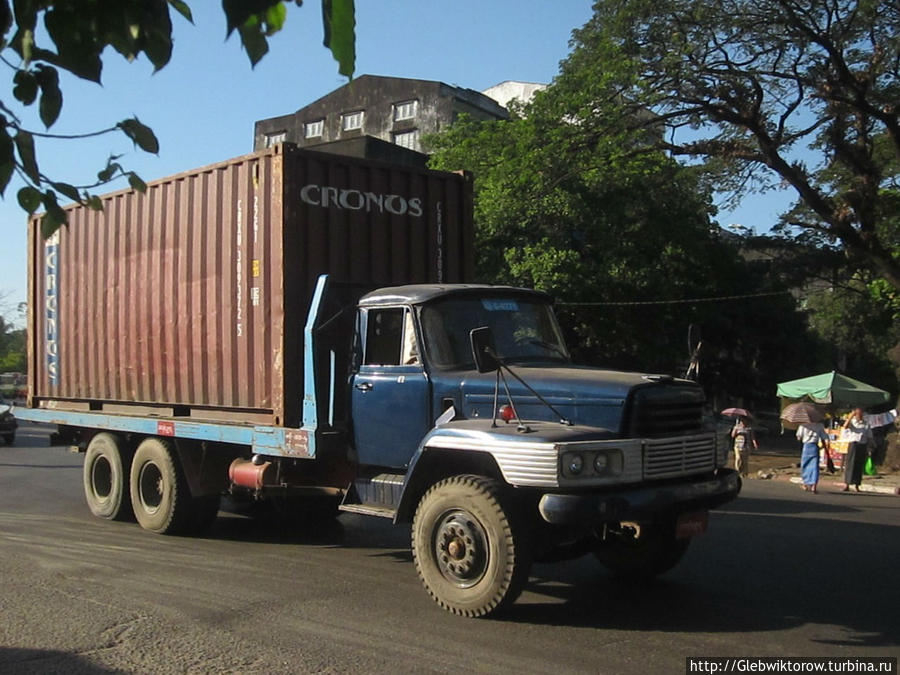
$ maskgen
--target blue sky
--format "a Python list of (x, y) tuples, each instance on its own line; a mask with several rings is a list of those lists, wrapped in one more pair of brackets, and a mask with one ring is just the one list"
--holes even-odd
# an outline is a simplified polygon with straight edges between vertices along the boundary
[[(194, 26), (173, 13), (175, 46), (172, 62), (156, 75), (144, 59), (129, 65), (112, 51), (107, 53), (102, 86), (63, 78), (64, 107), (53, 133), (74, 134), (103, 129), (133, 114), (153, 128), (161, 144), (159, 156), (143, 154), (121, 135), (108, 135), (85, 141), (45, 141), (37, 147), (43, 172), (76, 184), (89, 181), (104, 165), (109, 154), (123, 154), (121, 162), (147, 181), (250, 152), (254, 120), (293, 112), (345, 83), (328, 51), (321, 46), (322, 30), (318, 0), (309, 0), (300, 8), (290, 3), (286, 28), (270, 41), (271, 52), (252, 70), (236, 36), (225, 42), (225, 19), (218, 2), (193, 0)], [(591, 15), (591, 0), (494, 0), (488, 3), (472, 0), (445, 3), (404, 0), (357, 0), (357, 75), (372, 74), (436, 80), (480, 91), (505, 80), (549, 83), (558, 72), (558, 63), (568, 55), (570, 32), (585, 23)], [(0, 310), (26, 299), (26, 218), (16, 202), (17, 183), (9, 185), (0, 207)], [(770, 195), (745, 202), (742, 208), (718, 217), (723, 226), (736, 221), (762, 232), (771, 227), (786, 198)], [(23, 122), (35, 130), (44, 130), (32, 112), (23, 113)]]

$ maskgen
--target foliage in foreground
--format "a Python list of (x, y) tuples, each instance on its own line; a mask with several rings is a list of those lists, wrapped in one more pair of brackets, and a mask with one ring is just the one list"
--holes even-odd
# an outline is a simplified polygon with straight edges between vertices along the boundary
[[(61, 71), (100, 84), (104, 53), (109, 47), (130, 62), (144, 55), (157, 71), (168, 65), (173, 51), (171, 10), (192, 23), (192, 12), (184, 0), (21, 0), (0, 0), (0, 60), (12, 71), (11, 92), (14, 99), (26, 109), (36, 103), (39, 120), (47, 130), (55, 124), (63, 109), (63, 96), (58, 80)], [(43, 207), (42, 232), (46, 238), (66, 222), (66, 214), (59, 204), (60, 196), (98, 210), (103, 207), (93, 190), (123, 176), (132, 188), (142, 191), (147, 187), (135, 173), (124, 168), (114, 155), (96, 175), (96, 179), (77, 186), (57, 180), (43, 171), (39, 163), (36, 138), (67, 138), (72, 140), (117, 132), (123, 133), (144, 152), (157, 153), (160, 145), (152, 130), (135, 117), (117, 122), (106, 129), (92, 130), (78, 136), (58, 136), (30, 128), (6, 103), (0, 100), (0, 196), (16, 173), (26, 185), (17, 194), (19, 205), (30, 214)], [(284, 26), (288, 3), (283, 0), (222, 0), (229, 35), (236, 30), (253, 66), (268, 52), (268, 39)], [(355, 65), (355, 13), (353, 0), (321, 0), (325, 43), (338, 61), (340, 73), (351, 78)]]

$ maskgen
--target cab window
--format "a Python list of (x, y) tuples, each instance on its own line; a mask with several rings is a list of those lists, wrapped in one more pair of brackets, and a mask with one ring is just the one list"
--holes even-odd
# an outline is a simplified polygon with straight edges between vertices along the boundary
[(411, 312), (401, 308), (390, 309), (373, 309), (368, 311), (365, 354), (364, 365), (411, 365), (419, 363), (418, 350)]

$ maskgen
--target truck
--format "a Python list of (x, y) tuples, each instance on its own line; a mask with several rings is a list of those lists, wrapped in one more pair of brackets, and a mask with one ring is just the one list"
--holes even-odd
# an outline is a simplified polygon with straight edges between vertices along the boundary
[(639, 579), (663, 573), (679, 563), (693, 537), (707, 530), (709, 510), (736, 498), (742, 485), (704, 416), (705, 394), (696, 383), (665, 375), (622, 372), (573, 364), (549, 295), (532, 289), (473, 284), (472, 176), (391, 166), (284, 145), (151, 183), (145, 193), (124, 190), (103, 197), (103, 212), (69, 206), (69, 225), (45, 240), (34, 218), (29, 233), (28, 399), (18, 418), (57, 425), (56, 440), (84, 452), (83, 485), (87, 506), (96, 517), (132, 521), (158, 534), (191, 534), (208, 527), (218, 515), (221, 497), (249, 504), (269, 504), (301, 514), (312, 523), (347, 512), (385, 518), (410, 529), (414, 565), (428, 594), (443, 608), (461, 616), (484, 617), (509, 607), (524, 588), (532, 562), (563, 560), (590, 554), (616, 575)]

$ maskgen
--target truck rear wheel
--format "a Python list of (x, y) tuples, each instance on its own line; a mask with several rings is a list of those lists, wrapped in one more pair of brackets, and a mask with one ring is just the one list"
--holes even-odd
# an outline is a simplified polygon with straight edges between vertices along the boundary
[(673, 522), (662, 522), (660, 523), (622, 523), (621, 532), (613, 533), (596, 549), (595, 554), (601, 563), (618, 577), (633, 580), (641, 580), (648, 579), (667, 572), (678, 564), (686, 552), (690, 542), (689, 538), (677, 539)]
[(83, 467), (83, 482), (85, 497), (90, 510), (97, 517), (112, 520), (134, 520), (128, 484), (131, 454), (122, 441), (115, 435), (106, 432), (96, 434), (88, 444)]
[(191, 528), (194, 523), (192, 512), (192, 500), (184, 473), (171, 442), (160, 438), (150, 437), (141, 442), (133, 458), (130, 475), (130, 488), (135, 517), (142, 528), (161, 534), (180, 534)]
[(500, 482), (475, 475), (460, 475), (443, 480), (432, 486), (421, 499), (414, 517), (412, 529), (412, 550), (417, 571), (426, 589), (438, 604), (457, 615), (476, 617), (484, 616), (502, 609), (515, 601), (527, 581), (531, 561), (529, 548), (519, 527), (518, 513), (503, 499)]

